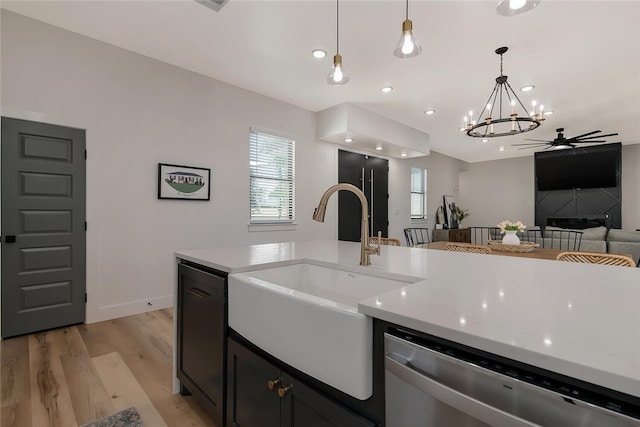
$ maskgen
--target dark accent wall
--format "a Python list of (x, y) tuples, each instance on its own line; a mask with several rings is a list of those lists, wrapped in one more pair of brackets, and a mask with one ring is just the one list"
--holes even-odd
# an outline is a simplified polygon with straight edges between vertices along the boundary
[[(536, 159), (544, 157), (569, 158), (574, 154), (585, 164), (579, 164), (568, 162), (574, 168), (578, 167), (597, 176), (601, 171), (592, 169), (599, 166), (592, 156), (586, 157), (578, 157), (578, 153), (610, 153), (617, 150), (615, 173), (615, 187), (597, 188), (576, 188), (561, 190), (538, 191), (538, 179), (536, 175), (535, 206), (535, 224), (541, 227), (554, 224), (554, 219), (561, 219), (558, 225), (562, 223), (569, 224), (581, 223), (582, 227), (565, 227), (569, 228), (584, 228), (592, 226), (588, 223), (596, 223), (603, 219), (605, 224), (609, 228), (622, 228), (622, 144), (618, 143), (613, 144), (599, 145), (585, 147), (553, 153), (540, 152), (536, 153)], [(553, 186), (562, 188), (563, 181)], [(549, 177), (547, 170), (545, 177), (548, 183)], [(558, 178), (563, 175), (562, 171), (558, 171)], [(582, 180), (589, 182), (588, 176)]]
[(587, 218), (603, 216), (607, 216), (607, 227), (612, 228), (621, 228), (622, 224), (621, 195), (621, 165), (616, 178), (617, 183), (616, 187), (542, 191), (538, 191), (536, 185), (535, 198), (535, 224), (542, 227), (548, 224), (548, 218), (558, 217), (565, 218)]

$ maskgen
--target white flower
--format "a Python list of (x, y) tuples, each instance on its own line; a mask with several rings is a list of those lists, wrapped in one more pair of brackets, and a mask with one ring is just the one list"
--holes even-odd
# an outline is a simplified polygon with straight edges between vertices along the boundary
[(515, 231), (520, 232), (525, 230), (526, 226), (520, 221), (515, 222), (515, 223), (508, 220), (505, 220), (498, 224), (497, 223), (497, 227), (501, 229), (501, 234), (503, 234), (507, 231)]

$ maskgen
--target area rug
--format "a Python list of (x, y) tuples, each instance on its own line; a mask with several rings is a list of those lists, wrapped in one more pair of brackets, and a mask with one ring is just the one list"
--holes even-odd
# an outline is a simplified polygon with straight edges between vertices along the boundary
[(81, 427), (140, 427), (144, 426), (140, 416), (135, 408), (136, 407), (130, 407), (117, 413), (92, 422), (84, 425)]

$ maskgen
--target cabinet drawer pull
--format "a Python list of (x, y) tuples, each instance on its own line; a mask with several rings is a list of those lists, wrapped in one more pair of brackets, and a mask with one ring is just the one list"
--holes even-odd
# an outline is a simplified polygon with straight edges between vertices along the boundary
[(199, 298), (203, 298), (202, 299), (206, 298), (210, 296), (210, 294), (201, 290), (197, 288), (187, 288), (187, 291), (192, 294)]
[(277, 384), (281, 383), (282, 379), (281, 378), (277, 378), (277, 379), (267, 381), (267, 386), (269, 390), (273, 390)]
[(278, 394), (280, 398), (283, 398), (289, 391), (289, 390), (293, 388), (293, 386), (294, 385), (290, 384), (287, 386), (278, 388)]

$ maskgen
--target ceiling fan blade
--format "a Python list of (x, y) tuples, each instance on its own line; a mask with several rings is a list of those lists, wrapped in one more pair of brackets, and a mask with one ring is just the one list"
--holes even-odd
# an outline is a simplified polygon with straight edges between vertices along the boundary
[(578, 139), (586, 136), (595, 134), (596, 133), (603, 132), (600, 130), (596, 130), (594, 131), (570, 138), (571, 139)]
[(525, 139), (523, 140), (533, 141), (544, 142), (549, 143), (554, 142), (549, 140), (545, 140), (529, 139)]
[(569, 140), (566, 142), (574, 143), (572, 144), (581, 143), (605, 143), (608, 141), (602, 140), (597, 140), (579, 141)]
[(576, 137), (571, 139), (575, 139), (586, 140), (596, 138), (603, 138), (612, 136), (616, 136), (619, 134), (617, 133), (613, 133), (609, 134), (601, 135), (596, 135), (589, 137)]
[(537, 146), (548, 145), (550, 144), (544, 143), (520, 143), (518, 144), (510, 144), (513, 146)]

